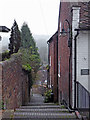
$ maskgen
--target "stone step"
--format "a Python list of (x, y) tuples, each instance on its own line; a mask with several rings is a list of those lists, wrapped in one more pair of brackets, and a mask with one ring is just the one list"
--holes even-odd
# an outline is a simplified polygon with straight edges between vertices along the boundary
[[(13, 118), (12, 120), (78, 120), (80, 119), (74, 118)], [(10, 120), (12, 119), (1, 119), (4, 120)]]
[(42, 106), (53, 105), (57, 105), (54, 103), (41, 103), (43, 104), (39, 103), (28, 103), (27, 106)]
[(49, 108), (41, 109), (43, 108), (39, 109), (22, 109), (18, 108), (20, 109), (16, 109), (16, 112), (65, 112), (69, 113), (68, 109), (63, 109), (55, 108), (53, 109)]
[[(78, 120), (80, 119), (74, 118), (13, 118), (12, 120)], [(4, 120), (9, 120), (11, 119), (1, 119)]]
[(39, 105), (41, 106), (37, 105), (39, 106), (20, 106), (21, 109), (46, 109), (50, 108), (55, 109), (60, 108), (61, 109), (59, 105)]
[(14, 115), (15, 117), (13, 118), (43, 118), (41, 119), (46, 118), (50, 118), (48, 119), (55, 118), (53, 119), (59, 118), (57, 119), (64, 118), (62, 119), (66, 118), (70, 118), (68, 119), (72, 118), (76, 119), (75, 113), (70, 114), (72, 113), (56, 113), (52, 112), (48, 113), (44, 112), (45, 113), (39, 112), (40, 113), (36, 112), (15, 112)]

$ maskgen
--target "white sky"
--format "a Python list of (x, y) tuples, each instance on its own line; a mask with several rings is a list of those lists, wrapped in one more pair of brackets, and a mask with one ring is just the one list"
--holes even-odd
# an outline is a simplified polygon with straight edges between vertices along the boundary
[(20, 29), (24, 21), (27, 22), (30, 29), (33, 35), (34, 34), (39, 34), (52, 35), (56, 32), (58, 25), (59, 6), (60, 0), (0, 0), (0, 16), (1, 14), (0, 21), (0, 25), (4, 25), (10, 28), (11, 28), (12, 25), (14, 21), (15, 18), (19, 26)]

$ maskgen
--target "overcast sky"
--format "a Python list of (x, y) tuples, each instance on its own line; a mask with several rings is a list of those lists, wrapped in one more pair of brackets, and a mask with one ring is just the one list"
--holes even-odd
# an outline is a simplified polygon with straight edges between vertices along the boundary
[(60, 1), (61, 0), (0, 0), (0, 16), (1, 14), (0, 21), (0, 25), (4, 25), (10, 28), (11, 28), (12, 25), (14, 21), (15, 18), (19, 26), (20, 29), (24, 21), (27, 22), (28, 25), (30, 29), (33, 34), (37, 34), (52, 35), (56, 32), (58, 24), (59, 5)]

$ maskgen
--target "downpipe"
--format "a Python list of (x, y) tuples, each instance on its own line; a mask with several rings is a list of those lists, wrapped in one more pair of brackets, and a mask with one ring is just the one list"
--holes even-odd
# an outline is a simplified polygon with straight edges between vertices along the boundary
[(70, 113), (75, 112), (75, 110), (71, 109), (68, 105), (64, 99), (63, 102), (62, 100), (64, 107), (65, 105), (66, 110), (67, 108)]
[(74, 44), (75, 48), (74, 46), (74, 76), (75, 74), (74, 79), (74, 109), (73, 109), (69, 106), (68, 105), (64, 99), (63, 102), (63, 103), (66, 108), (67, 108), (70, 113), (73, 112), (75, 112), (76, 108), (76, 71), (77, 73), (76, 68), (76, 51), (77, 53), (76, 48), (77, 41), (76, 41), (79, 34), (79, 32), (78, 30), (76, 36), (75, 34)]
[(77, 43), (77, 38), (79, 34), (79, 32), (78, 30), (76, 36), (75, 34), (74, 45), (74, 109), (76, 109), (76, 82), (77, 70), (76, 62), (77, 58), (77, 45), (76, 47)]

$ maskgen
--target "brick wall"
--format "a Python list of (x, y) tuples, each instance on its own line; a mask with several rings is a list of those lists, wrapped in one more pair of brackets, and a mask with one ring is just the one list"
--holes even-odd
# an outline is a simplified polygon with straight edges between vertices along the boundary
[[(68, 104), (69, 100), (69, 59), (70, 53), (69, 55), (70, 49), (68, 47), (68, 34), (64, 35), (60, 35), (60, 30), (61, 30), (62, 32), (63, 24), (65, 29), (67, 32), (68, 27), (69, 27), (67, 22), (65, 22), (66, 18), (70, 23), (71, 14), (70, 13), (70, 4), (67, 2), (62, 2), (61, 5), (60, 15), (60, 19), (59, 28), (60, 28), (58, 37), (58, 61), (60, 68), (57, 69), (60, 71), (60, 76), (59, 74), (58, 79), (59, 88), (58, 90), (59, 102), (63, 100), (65, 100)], [(61, 25), (61, 29), (60, 27), (60, 23)]]
[(0, 103), (1, 105), (2, 97), (2, 65), (0, 63)]
[(15, 54), (17, 55), (13, 55), (10, 59), (5, 61), (1, 63), (0, 64), (0, 70), (2, 67), (2, 97), (4, 104), (4, 108), (7, 109), (15, 109), (15, 108), (20, 106), (21, 105), (26, 103), (26, 101), (27, 103), (29, 99), (28, 96), (28, 77), (26, 73), (25, 74), (23, 70), (22, 72), (21, 59), (21, 55), (19, 54)]
[(51, 86), (52, 89), (54, 94), (54, 102), (57, 102), (57, 98), (58, 100), (57, 95), (57, 31), (51, 38), (49, 41), (49, 50), (50, 48), (49, 53), (49, 57), (51, 57), (51, 63), (49, 72), (50, 72)]

